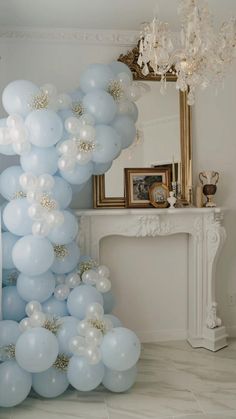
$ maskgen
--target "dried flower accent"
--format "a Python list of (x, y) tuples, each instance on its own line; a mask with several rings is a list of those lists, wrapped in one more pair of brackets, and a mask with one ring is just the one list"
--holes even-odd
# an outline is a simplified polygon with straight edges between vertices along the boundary
[(0, 361), (4, 362), (4, 361), (12, 359), (16, 358), (15, 357), (15, 345), (11, 344), (9, 344), (9, 345), (1, 347), (0, 348)]
[(67, 355), (63, 354), (59, 354), (57, 357), (56, 361), (54, 362), (53, 367), (60, 371), (61, 372), (66, 372), (67, 370), (70, 358)]
[(81, 103), (79, 102), (73, 102), (71, 107), (72, 113), (73, 111), (74, 116), (79, 117), (84, 113), (84, 109)]
[(79, 265), (79, 270), (78, 272), (81, 277), (83, 273), (88, 270), (92, 269), (96, 269), (98, 267), (98, 263), (94, 260), (92, 259), (90, 260), (85, 262), (81, 262)]
[(48, 319), (44, 322), (43, 327), (48, 330), (54, 334), (57, 334), (61, 326), (60, 320), (58, 318), (54, 317)]
[(88, 319), (87, 321), (92, 327), (97, 329), (101, 331), (103, 335), (106, 334), (107, 330), (107, 328), (105, 322), (101, 320), (95, 319)]
[(79, 152), (82, 152), (87, 153), (92, 152), (95, 148), (95, 143), (90, 141), (86, 141), (76, 140), (76, 144)]
[(7, 285), (15, 285), (18, 277), (19, 276), (19, 272), (16, 270), (12, 270), (14, 271), (10, 271), (4, 283), (7, 283)]
[(56, 204), (55, 200), (51, 199), (49, 195), (47, 194), (43, 194), (42, 199), (41, 197), (40, 204), (41, 206), (49, 211), (54, 210), (57, 208), (57, 204)]
[(12, 199), (22, 199), (27, 197), (25, 196), (27, 196), (25, 192), (21, 191), (16, 191), (18, 192), (15, 192)]
[(49, 104), (49, 98), (48, 94), (42, 91), (39, 94), (34, 96), (30, 105), (30, 106), (32, 110), (38, 110), (47, 108)]
[(108, 86), (107, 91), (113, 98), (115, 101), (119, 102), (124, 96), (124, 90), (120, 82), (116, 80), (114, 80), (110, 82)]
[(54, 246), (54, 251), (55, 257), (59, 259), (63, 259), (70, 254), (69, 253), (69, 252), (66, 246), (64, 245), (54, 245), (53, 248)]

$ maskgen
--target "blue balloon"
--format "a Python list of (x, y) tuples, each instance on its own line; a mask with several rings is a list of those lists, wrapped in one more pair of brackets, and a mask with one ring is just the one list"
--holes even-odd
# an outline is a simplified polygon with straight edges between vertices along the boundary
[(22, 188), (19, 183), (19, 179), (20, 175), (24, 172), (20, 166), (11, 166), (6, 169), (1, 173), (0, 178), (0, 192), (1, 194), (5, 199), (9, 201), (15, 198), (16, 193), (22, 191)]
[(135, 138), (136, 134), (136, 128), (134, 122), (130, 117), (125, 115), (117, 116), (112, 123), (112, 126), (116, 131), (119, 135), (121, 139), (121, 144), (123, 149), (128, 148), (133, 142)]
[(3, 214), (3, 220), (5, 225), (10, 232), (18, 236), (21, 236), (31, 234), (32, 230), (33, 220), (29, 217), (28, 213), (28, 209), (30, 205), (26, 198), (21, 199), (14, 199), (6, 205)]
[(61, 210), (66, 208), (70, 205), (72, 198), (72, 189), (70, 185), (64, 179), (59, 176), (54, 176), (54, 179), (55, 183), (50, 193), (51, 197), (57, 201)]
[(52, 110), (48, 109), (43, 109), (39, 110), (35, 110), (28, 115), (25, 121), (25, 124), (29, 131), (29, 139), (32, 144), (38, 147), (50, 147), (57, 143), (61, 139), (63, 132), (63, 125), (61, 120), (57, 113)]
[(25, 172), (31, 172), (38, 176), (47, 173), (53, 175), (57, 172), (58, 167), (57, 165), (58, 159), (58, 155), (57, 151), (55, 147), (41, 148), (33, 146), (30, 152), (20, 157), (21, 166)]
[(20, 367), (29, 372), (36, 373), (45, 371), (53, 365), (57, 358), (59, 349), (57, 339), (55, 335), (47, 329), (40, 327), (34, 327), (23, 332), (19, 338), (16, 343), (15, 350), (15, 354), (16, 360)]
[(133, 385), (136, 379), (137, 375), (137, 369), (136, 365), (131, 368), (127, 370), (123, 371), (117, 371), (109, 369), (110, 368), (105, 368), (105, 373), (102, 382), (105, 388), (113, 392), (119, 393), (124, 392), (130, 389)]
[(94, 163), (93, 171), (93, 175), (101, 175), (108, 171), (111, 167), (112, 165), (112, 161), (105, 163)]
[(74, 270), (78, 263), (80, 255), (80, 251), (78, 246), (77, 245), (74, 241), (66, 245), (63, 245), (63, 252), (65, 252), (65, 255), (58, 255), (60, 254), (56, 252), (54, 262), (51, 267), (52, 272), (56, 273), (57, 274), (63, 274), (68, 273)]
[(8, 231), (7, 227), (5, 225), (3, 218), (3, 213), (5, 208), (8, 203), (8, 201), (6, 201), (0, 206), (1, 218), (1, 230), (4, 231)]
[(35, 300), (41, 303), (49, 299), (52, 295), (54, 291), (56, 282), (53, 274), (49, 271), (41, 275), (31, 277), (27, 276), (22, 273), (18, 276), (17, 283), (17, 289), (18, 293), (22, 299), (28, 302)]
[(2, 281), (5, 286), (8, 285), (16, 285), (16, 282), (19, 275), (19, 271), (17, 269), (13, 268), (14, 269), (3, 269), (2, 274)]
[(82, 102), (82, 100), (84, 96), (84, 94), (81, 89), (77, 88), (77, 89), (70, 93), (69, 94), (72, 99), (72, 104), (73, 102), (75, 103)]
[(31, 112), (32, 108), (32, 104), (34, 97), (40, 94), (40, 89), (33, 83), (29, 81), (23, 80), (17, 80), (8, 84), (5, 88), (3, 92), (2, 99), (3, 106), (8, 114), (18, 114), (24, 118)]
[(36, 393), (43, 397), (48, 398), (52, 398), (57, 397), (65, 392), (69, 385), (69, 381), (68, 381), (66, 373), (60, 371), (53, 367), (52, 367), (47, 370), (43, 372), (39, 373), (34, 373), (32, 377), (33, 381), (32, 386)]
[(109, 65), (103, 64), (90, 64), (82, 73), (80, 77), (80, 86), (82, 90), (86, 93), (87, 93), (92, 90), (97, 89), (102, 89), (106, 90), (108, 87), (110, 82), (115, 79), (115, 76), (112, 71)]
[(12, 407), (17, 405), (24, 401), (28, 395), (30, 391), (32, 383), (32, 377), (30, 373), (25, 371), (17, 364), (15, 360), (10, 360), (0, 364), (0, 407)]
[(70, 359), (67, 373), (68, 379), (71, 385), (75, 388), (80, 391), (90, 391), (96, 388), (101, 383), (104, 376), (104, 365), (100, 362), (95, 365), (90, 365), (85, 357), (80, 357), (74, 356)]
[(3, 269), (7, 269), (7, 270), (15, 268), (15, 265), (13, 261), (12, 254), (13, 249), (19, 238), (11, 233), (7, 232), (4, 232), (2, 235), (2, 265)]
[(109, 124), (114, 118), (117, 111), (117, 107), (116, 103), (111, 95), (103, 90), (96, 89), (90, 92), (85, 95), (83, 99), (83, 105), (86, 111), (92, 115), (95, 119), (97, 123), (104, 124)]
[(93, 164), (94, 163), (90, 162), (84, 165), (79, 165), (77, 164), (73, 170), (69, 171), (60, 171), (60, 175), (68, 182), (74, 185), (79, 184), (83, 184), (92, 176), (93, 172)]
[(120, 153), (121, 149), (121, 138), (119, 134), (111, 127), (107, 125), (96, 125), (96, 133), (95, 142), (96, 146), (93, 152), (93, 161), (96, 163), (106, 163), (110, 162), (116, 158), (117, 158)]
[(68, 315), (67, 304), (66, 306), (66, 301), (60, 301), (58, 300), (53, 296), (46, 301), (42, 304), (43, 312), (44, 312), (55, 317), (63, 317)]
[(104, 312), (106, 314), (110, 314), (113, 310), (115, 306), (115, 298), (111, 291), (109, 291), (107, 292), (102, 294), (103, 298)]
[(12, 251), (12, 255), (13, 261), (17, 269), (26, 275), (31, 276), (40, 275), (46, 272), (50, 268), (53, 263), (54, 259), (54, 253), (53, 246), (47, 238), (39, 238), (32, 235), (28, 235), (23, 237), (17, 241)]
[(124, 371), (133, 367), (137, 362), (140, 356), (141, 348), (140, 342), (134, 332), (126, 328), (122, 327), (117, 327), (108, 332), (104, 337), (101, 346), (102, 356), (102, 360), (105, 366), (113, 370), (120, 371)]
[(88, 285), (81, 285), (79, 286), (74, 288), (71, 292), (68, 297), (67, 304), (68, 310), (71, 315), (81, 320), (85, 318), (88, 305), (95, 302), (100, 304), (103, 305), (103, 298), (101, 294), (92, 286)]
[(131, 71), (129, 67), (125, 64), (121, 62), (117, 61), (113, 61), (110, 65), (110, 67), (112, 70), (112, 71), (116, 76), (121, 73), (126, 73), (130, 78), (130, 80), (134, 79)]
[(105, 313), (104, 318), (110, 320), (112, 323), (114, 328), (117, 327), (122, 327), (122, 323), (119, 318), (114, 315), (110, 314), (106, 314)]
[[(0, 153), (6, 155), (11, 156), (16, 154), (12, 147), (12, 144), (9, 144), (5, 145), (0, 145)], [(6, 127), (6, 124), (7, 118), (4, 118), (0, 119), (0, 127)]]
[(3, 319), (6, 320), (11, 320), (18, 321), (22, 320), (25, 316), (25, 309), (26, 303), (19, 295), (17, 291), (16, 286), (7, 286), (3, 288), (2, 293), (2, 307)]
[(62, 224), (53, 228), (48, 236), (48, 239), (53, 243), (57, 243), (55, 244), (62, 245), (67, 244), (73, 241), (76, 237), (78, 233), (78, 222), (76, 218), (71, 212), (67, 211), (63, 211), (64, 220)]
[(72, 353), (69, 348), (69, 342), (71, 338), (78, 335), (78, 332), (77, 327), (79, 323), (78, 319), (74, 317), (70, 316), (65, 316), (67, 317), (62, 317), (60, 320), (60, 327), (57, 333), (57, 337), (59, 345), (59, 353), (63, 353), (69, 356), (72, 356)]
[(19, 326), (19, 325), (16, 321), (10, 320), (3, 320), (1, 321), (0, 322), (0, 347), (2, 347), (7, 346), (11, 344), (15, 345), (15, 344), (21, 333)]

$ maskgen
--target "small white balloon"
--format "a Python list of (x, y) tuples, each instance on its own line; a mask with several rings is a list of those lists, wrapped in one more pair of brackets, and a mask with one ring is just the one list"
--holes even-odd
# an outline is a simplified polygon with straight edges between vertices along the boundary
[(63, 275), (58, 275), (54, 278), (56, 279), (56, 284), (58, 285), (66, 283), (65, 282), (65, 276)]
[(54, 296), (57, 300), (62, 301), (66, 300), (70, 292), (70, 288), (65, 284), (61, 284), (57, 286), (56, 287), (54, 291)]
[(76, 157), (73, 158), (65, 155), (59, 159), (58, 162), (58, 168), (62, 171), (66, 171), (73, 170), (74, 167), (76, 163)]
[(51, 175), (47, 174), (43, 174), (38, 177), (38, 187), (43, 190), (45, 191), (49, 191), (53, 188), (55, 183), (54, 179)]
[(28, 209), (28, 214), (31, 219), (36, 220), (41, 220), (43, 216), (44, 210), (42, 206), (39, 203), (35, 202), (37, 203), (33, 203)]
[(22, 126), (18, 126), (10, 129), (10, 133), (13, 143), (23, 143), (27, 141), (28, 137), (28, 131), (26, 127)]
[(73, 273), (68, 274), (65, 280), (65, 284), (70, 288), (74, 288), (80, 284), (81, 280), (80, 276), (77, 273), (73, 272), (75, 273), (71, 272)]
[(77, 134), (79, 133), (80, 125), (79, 120), (75, 117), (70, 117), (65, 120), (65, 128), (69, 133), (73, 134)]
[(109, 278), (110, 276), (110, 272), (107, 266), (103, 265), (99, 265), (97, 269), (97, 271), (100, 277), (104, 277)]
[(87, 140), (91, 141), (95, 139), (96, 131), (94, 127), (90, 125), (83, 125), (80, 129), (79, 133), (81, 141), (82, 140)]
[(22, 117), (19, 115), (9, 115), (7, 119), (6, 124), (8, 128), (14, 128), (20, 126), (22, 126), (24, 122)]
[(92, 152), (78, 152), (76, 156), (76, 161), (81, 165), (86, 164), (90, 161), (91, 161), (93, 156)]
[(101, 360), (102, 356), (100, 349), (95, 347), (87, 347), (85, 351), (85, 356), (89, 364), (94, 365), (98, 364)]
[(36, 201), (40, 202), (42, 198), (42, 194), (39, 191), (35, 190), (32, 189), (27, 192), (27, 199), (30, 203), (34, 203), (32, 202)]
[(28, 317), (32, 316), (32, 315), (36, 310), (36, 312), (41, 311), (42, 311), (42, 307), (40, 303), (37, 301), (34, 300), (30, 301), (30, 302), (26, 304), (25, 311)]
[(80, 124), (83, 125), (91, 125), (91, 126), (95, 125), (95, 118), (90, 114), (86, 113), (82, 115), (79, 119)]
[(113, 329), (113, 325), (112, 321), (108, 318), (104, 317), (103, 319), (104, 325), (105, 323), (106, 333), (112, 329)]
[(30, 317), (30, 323), (32, 327), (39, 327), (43, 326), (46, 320), (46, 314), (40, 311), (34, 311), (32, 315)]
[(28, 142), (22, 143), (18, 142), (20, 143), (14, 143), (13, 142), (12, 147), (16, 154), (23, 155), (29, 153), (31, 149), (31, 144)]
[(27, 318), (22, 319), (19, 324), (20, 331), (23, 332), (31, 328), (30, 318), (26, 317)]
[(69, 344), (69, 349), (72, 353), (76, 355), (83, 356), (85, 352), (85, 344), (86, 346), (85, 338), (81, 336), (74, 336), (74, 337), (70, 339)]
[(12, 140), (10, 133), (10, 129), (6, 127), (1, 127), (0, 130), (0, 145), (6, 145), (11, 144)]
[(90, 319), (103, 319), (104, 314), (104, 310), (102, 305), (98, 303), (92, 303), (88, 305), (86, 312), (86, 317)]
[(86, 321), (88, 320), (83, 320), (81, 321), (80, 321), (77, 327), (77, 328), (79, 335), (84, 336), (86, 335), (86, 332), (87, 330), (90, 326), (88, 322)]
[(90, 285), (95, 285), (99, 278), (99, 274), (94, 270), (92, 269), (88, 269), (90, 270), (86, 270), (82, 275), (82, 280), (85, 284)]
[(131, 79), (129, 75), (127, 73), (123, 72), (122, 72), (120, 73), (119, 73), (117, 77), (122, 87), (125, 88), (129, 87), (131, 83)]
[(43, 237), (47, 237), (50, 232), (50, 227), (46, 222), (38, 220), (39, 221), (35, 221), (32, 226), (32, 233), (34, 236)]
[(37, 188), (37, 178), (33, 173), (27, 172), (21, 175), (19, 179), (19, 182), (23, 189), (28, 191), (29, 190), (33, 190)]
[(111, 282), (108, 278), (102, 277), (104, 278), (101, 278), (97, 281), (96, 286), (97, 290), (102, 293), (104, 293), (108, 292), (111, 288)]
[(57, 96), (57, 99), (58, 109), (65, 109), (69, 108), (72, 102), (72, 100), (70, 96), (68, 94), (62, 93)]
[(59, 146), (58, 150), (60, 154), (65, 154), (72, 155), (76, 153), (77, 151), (77, 147), (75, 141), (71, 140), (66, 140)]
[(103, 337), (103, 335), (101, 331), (100, 330), (93, 327), (91, 327), (86, 330), (85, 339), (87, 345), (91, 347), (95, 347), (101, 344)]
[(52, 218), (51, 220), (50, 217), (51, 215), (53, 218), (53, 226), (59, 226), (63, 224), (64, 220), (64, 216), (62, 212), (58, 210), (55, 210), (50, 213), (49, 213), (47, 217), (48, 217), (48, 223), (51, 225)]
[(57, 94), (57, 89), (53, 84), (47, 83), (48, 84), (44, 84), (40, 89), (49, 96), (56, 96)]

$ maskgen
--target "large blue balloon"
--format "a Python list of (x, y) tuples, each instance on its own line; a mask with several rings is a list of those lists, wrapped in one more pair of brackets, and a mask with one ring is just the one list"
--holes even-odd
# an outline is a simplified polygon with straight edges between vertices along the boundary
[(21, 156), (20, 160), (22, 168), (26, 172), (31, 172), (38, 176), (47, 173), (53, 175), (57, 172), (58, 166), (57, 167), (58, 158), (58, 154), (55, 147), (40, 148), (33, 146), (30, 152), (26, 154)]
[(92, 115), (95, 119), (97, 123), (104, 124), (109, 124), (114, 118), (117, 111), (117, 107), (116, 103), (111, 95), (103, 90), (96, 89), (90, 92), (85, 95), (83, 99), (83, 105), (86, 111)]
[(16, 234), (14, 235), (21, 236), (31, 234), (33, 221), (28, 214), (28, 209), (30, 205), (26, 198), (21, 199), (15, 199), (8, 203), (5, 208), (3, 214), (3, 220), (5, 225), (11, 233)]
[(3, 269), (7, 269), (7, 270), (15, 268), (15, 265), (13, 261), (12, 254), (13, 249), (19, 238), (11, 233), (7, 232), (4, 232), (2, 235), (2, 265)]
[(52, 367), (47, 370), (43, 372), (39, 373), (33, 373), (33, 381), (32, 386), (36, 393), (43, 397), (48, 398), (52, 398), (57, 397), (63, 393), (68, 388), (69, 384), (66, 373), (62, 372)]
[(2, 305), (3, 319), (6, 320), (11, 320), (18, 321), (22, 320), (25, 316), (25, 309), (26, 303), (19, 295), (17, 291), (16, 286), (7, 286), (3, 288), (2, 293)]
[(96, 388), (102, 381), (104, 374), (104, 366), (101, 362), (95, 365), (90, 365), (86, 359), (87, 358), (81, 357), (73, 356), (70, 360), (67, 373), (68, 379), (71, 385), (75, 388), (80, 391), (90, 391)]
[(80, 256), (80, 252), (79, 248), (76, 243), (74, 241), (64, 246), (65, 246), (63, 250), (65, 250), (65, 256), (60, 256), (56, 251), (54, 262), (51, 267), (52, 272), (56, 273), (57, 274), (63, 274), (68, 273), (75, 269), (78, 263)]
[(77, 329), (79, 322), (77, 318), (70, 316), (65, 316), (67, 317), (62, 317), (60, 320), (60, 324), (61, 324), (58, 332), (57, 333), (57, 337), (59, 345), (59, 353), (63, 353), (69, 356), (72, 356), (72, 353), (69, 348), (69, 343), (70, 339), (79, 334)]
[(68, 310), (71, 315), (81, 320), (85, 318), (88, 305), (95, 302), (100, 304), (103, 305), (103, 298), (101, 294), (93, 287), (89, 285), (81, 285), (73, 289), (68, 297), (67, 304)]
[(112, 126), (116, 131), (119, 135), (121, 139), (122, 148), (124, 149), (129, 147), (133, 142), (135, 138), (136, 134), (136, 128), (133, 120), (128, 116), (123, 115), (125, 116), (120, 115), (122, 116), (117, 116), (112, 123)]
[(22, 191), (22, 188), (19, 183), (19, 179), (20, 175), (24, 172), (20, 166), (11, 166), (6, 169), (1, 173), (0, 178), (0, 192), (3, 197), (7, 200), (9, 201), (13, 199), (14, 199), (16, 193)]
[(110, 320), (112, 323), (114, 328), (115, 327), (122, 327), (122, 323), (119, 318), (114, 315), (110, 314), (106, 314), (105, 313), (104, 318)]
[(46, 329), (41, 327), (34, 327), (23, 332), (19, 338), (16, 343), (15, 351), (15, 355), (17, 363), (25, 370), (29, 372), (41, 372), (45, 371), (53, 365), (57, 358), (59, 349), (58, 344), (56, 337), (53, 333)]
[[(4, 155), (10, 155), (8, 156), (14, 155), (16, 154), (12, 147), (12, 144), (9, 144), (5, 145), (0, 145), (0, 153)], [(6, 124), (7, 118), (4, 118), (0, 119), (0, 127), (6, 127)]]
[(24, 275), (22, 272), (17, 279), (17, 290), (19, 294), (22, 299), (28, 302), (35, 300), (41, 303), (49, 299), (52, 295), (54, 291), (55, 287), (55, 278), (53, 274), (49, 271), (41, 275), (32, 277)]
[(8, 84), (5, 88), (3, 92), (2, 99), (3, 106), (8, 114), (18, 114), (24, 118), (31, 112), (32, 108), (31, 104), (35, 96), (40, 94), (40, 89), (36, 85), (29, 81), (23, 80), (17, 80)]
[(60, 171), (60, 175), (68, 182), (74, 185), (86, 183), (85, 182), (92, 176), (93, 172), (93, 164), (94, 163), (90, 162), (84, 165), (79, 165), (77, 164), (73, 170), (67, 171)]
[(109, 84), (115, 77), (109, 65), (101, 64), (90, 64), (81, 75), (80, 78), (80, 86), (82, 90), (86, 93), (87, 93), (92, 90), (97, 89), (102, 89), (106, 90)]
[(105, 368), (105, 372), (104, 377), (102, 383), (104, 387), (113, 392), (118, 392), (116, 393), (124, 392), (130, 389), (133, 385), (136, 379), (137, 375), (137, 369), (136, 365), (131, 368), (127, 370), (123, 371), (118, 371), (112, 370), (108, 368)]
[(1, 321), (0, 322), (0, 347), (7, 346), (11, 344), (15, 344), (21, 333), (19, 326), (19, 325), (16, 321), (10, 320), (3, 320)]
[(25, 371), (19, 366), (15, 360), (10, 360), (0, 364), (0, 407), (12, 407), (17, 405), (26, 399), (29, 393), (31, 388), (32, 382), (32, 377), (30, 373)]
[(113, 310), (115, 306), (116, 300), (115, 302), (115, 298), (111, 291), (108, 291), (108, 292), (101, 294), (103, 295), (104, 309), (104, 313), (107, 314), (111, 313)]
[(76, 237), (78, 233), (78, 222), (76, 218), (71, 212), (67, 211), (63, 211), (64, 220), (62, 224), (53, 228), (48, 236), (49, 240), (53, 243), (55, 243), (61, 245), (67, 244), (73, 241)]
[(50, 147), (57, 143), (61, 139), (63, 131), (63, 125), (61, 120), (59, 116), (53, 110), (47, 109), (42, 109), (40, 110), (36, 110), (30, 113), (27, 117), (25, 121), (25, 125), (26, 125), (29, 131), (29, 139), (32, 144), (38, 147)]
[(112, 165), (112, 161), (105, 163), (94, 163), (93, 171), (93, 175), (101, 175), (108, 171), (111, 167)]
[(43, 312), (44, 312), (55, 317), (63, 317), (68, 315), (67, 304), (66, 306), (66, 301), (60, 301), (58, 300), (53, 296), (46, 301), (42, 304)]
[(101, 347), (102, 355), (102, 359), (105, 366), (113, 370), (120, 371), (124, 371), (133, 367), (137, 362), (139, 358), (141, 350), (140, 342), (134, 332), (126, 328), (121, 327), (117, 327), (108, 332), (104, 337), (102, 343)]
[(111, 127), (107, 125), (96, 125), (96, 133), (95, 142), (96, 146), (93, 152), (93, 161), (96, 163), (106, 163), (110, 162), (116, 158), (120, 154), (121, 148), (121, 138), (119, 134)]
[(117, 61), (113, 61), (110, 65), (110, 67), (112, 70), (112, 71), (116, 76), (121, 73), (125, 73), (129, 76), (130, 80), (134, 79), (131, 71), (129, 67), (125, 64), (121, 62)]
[(55, 183), (50, 193), (51, 197), (57, 201), (61, 210), (66, 208), (70, 205), (72, 198), (72, 189), (70, 185), (64, 179), (59, 176), (54, 176), (54, 179)]
[(13, 249), (12, 254), (13, 261), (18, 270), (22, 272), (23, 274), (31, 276), (40, 275), (46, 272), (50, 268), (53, 263), (54, 259), (54, 252), (53, 247), (49, 240), (45, 238), (39, 238), (32, 235), (27, 235), (18, 240)]

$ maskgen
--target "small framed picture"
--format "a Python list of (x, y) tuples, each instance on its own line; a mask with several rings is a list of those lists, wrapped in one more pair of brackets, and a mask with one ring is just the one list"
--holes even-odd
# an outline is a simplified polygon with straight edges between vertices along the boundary
[(168, 206), (168, 202), (167, 199), (169, 195), (169, 189), (166, 185), (161, 183), (155, 182), (149, 189), (149, 197), (151, 205), (157, 208), (165, 208)]
[(125, 168), (125, 180), (126, 202), (126, 206), (130, 208), (146, 208), (151, 206), (149, 192), (151, 186), (155, 183), (166, 185), (168, 189), (170, 185), (171, 171), (170, 167), (166, 167), (162, 168)]

